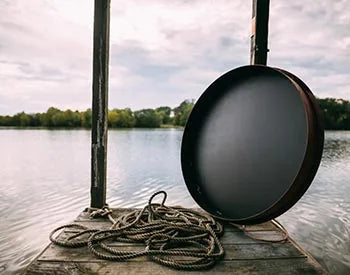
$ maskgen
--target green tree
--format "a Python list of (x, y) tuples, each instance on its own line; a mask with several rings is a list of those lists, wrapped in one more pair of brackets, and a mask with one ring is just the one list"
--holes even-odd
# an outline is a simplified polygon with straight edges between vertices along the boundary
[(161, 119), (161, 124), (171, 124), (172, 122), (171, 114), (172, 110), (170, 107), (166, 106), (162, 106), (155, 109), (155, 110), (160, 117)]
[(81, 126), (85, 128), (91, 128), (92, 122), (92, 112), (90, 108), (85, 111), (86, 112), (81, 112)]
[(23, 112), (15, 114), (12, 118), (12, 126), (16, 126), (23, 127), (29, 126), (30, 121), (30, 117), (28, 115)]
[(323, 99), (317, 99), (318, 103), (323, 114), (325, 129), (335, 129), (350, 130), (350, 102), (342, 99), (325, 98)]
[(135, 126), (136, 120), (132, 111), (128, 108), (124, 109), (114, 109), (108, 112), (108, 123), (110, 127), (115, 128), (130, 128)]
[(191, 100), (186, 100), (182, 102), (179, 106), (173, 109), (174, 113), (174, 125), (178, 125), (183, 126), (185, 125), (190, 114), (194, 106), (194, 101), (193, 99)]
[(34, 114), (29, 114), (30, 122), (29, 121), (29, 126), (33, 127), (37, 127), (40, 126), (40, 114), (38, 113)]
[(19, 121), (19, 126), (23, 127), (30, 126), (30, 121), (31, 119), (29, 115), (23, 112), (21, 114), (20, 112)]
[(116, 127), (117, 127), (118, 114), (118, 110), (114, 109), (110, 111), (108, 111), (108, 126), (113, 128)]
[(67, 119), (65, 117), (64, 112), (60, 111), (57, 112), (51, 116), (50, 121), (50, 127), (63, 127), (68, 126)]
[(48, 127), (50, 127), (55, 126), (52, 119), (53, 117), (54, 116), (61, 112), (59, 109), (52, 107), (51, 107), (46, 111), (48, 112), (40, 114), (40, 122), (41, 126)]
[(135, 125), (136, 127), (153, 128), (160, 127), (161, 122), (161, 118), (157, 112), (155, 110), (151, 109), (145, 109), (137, 111), (134, 112), (135, 120), (136, 120)]
[(0, 116), (0, 126), (13, 126), (12, 123), (12, 117), (7, 115), (8, 116)]
[(63, 112), (63, 122), (64, 120), (63, 126), (70, 127), (80, 127), (81, 125), (81, 117), (79, 112), (78, 111), (74, 111), (74, 112), (69, 109)]
[(119, 109), (117, 120), (117, 127), (134, 127), (136, 123), (136, 118), (135, 120), (134, 113), (128, 108), (120, 110)]
[(62, 111), (56, 108), (52, 107), (50, 107), (47, 111), (46, 113), (43, 113), (39, 115), (40, 125), (46, 127), (81, 127), (82, 123), (81, 118), (81, 114), (77, 111), (73, 111), (69, 109), (64, 111)]

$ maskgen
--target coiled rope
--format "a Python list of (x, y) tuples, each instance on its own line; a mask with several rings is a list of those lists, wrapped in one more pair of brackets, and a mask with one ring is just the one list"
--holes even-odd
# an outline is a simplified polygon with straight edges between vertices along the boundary
[[(114, 261), (124, 261), (138, 257), (146, 256), (153, 261), (172, 268), (180, 270), (198, 270), (207, 269), (211, 267), (224, 256), (224, 249), (218, 238), (223, 235), (223, 228), (221, 224), (208, 215), (203, 214), (193, 210), (180, 207), (169, 207), (164, 205), (168, 194), (162, 190), (153, 194), (150, 198), (148, 204), (142, 209), (132, 211), (115, 219), (111, 216), (112, 212), (108, 207), (96, 210), (90, 214), (91, 217), (108, 217), (112, 224), (111, 228), (107, 230), (90, 229), (80, 224), (75, 223), (61, 226), (52, 231), (50, 235), (51, 242), (57, 245), (71, 248), (87, 246), (90, 251), (97, 257), (102, 259)], [(145, 245), (143, 250), (137, 250), (129, 251), (120, 249), (113, 245), (114, 242), (141, 243)], [(73, 233), (62, 240), (62, 236), (56, 237), (57, 233), (64, 229), (70, 228), (78, 231), (78, 233)], [(161, 203), (153, 203), (153, 199), (160, 194), (164, 195)]]

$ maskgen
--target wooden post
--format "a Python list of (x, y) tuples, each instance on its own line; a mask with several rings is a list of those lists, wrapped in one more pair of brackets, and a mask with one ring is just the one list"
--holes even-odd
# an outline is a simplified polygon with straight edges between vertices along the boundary
[(269, 12), (269, 8), (270, 0), (253, 0), (252, 24), (251, 47), (250, 65), (258, 64), (267, 65), (268, 42), (268, 30)]
[(91, 207), (98, 208), (102, 208), (106, 203), (106, 186), (107, 142), (108, 120), (107, 122), (108, 108), (108, 92), (109, 38), (110, 12), (110, 0), (95, 0), (94, 14), (93, 57), (93, 79), (92, 124), (91, 162)]

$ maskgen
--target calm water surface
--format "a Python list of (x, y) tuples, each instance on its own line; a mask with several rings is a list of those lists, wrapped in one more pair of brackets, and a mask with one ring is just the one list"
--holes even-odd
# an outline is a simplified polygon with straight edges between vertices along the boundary
[[(89, 205), (90, 165), (90, 130), (32, 130), (0, 129), (0, 220), (0, 273), (16, 273), (27, 265), (44, 247), (48, 242), (48, 234), (55, 227), (70, 221), (84, 208)], [(321, 166), (313, 183), (302, 199), (290, 210), (278, 219), (286, 226), (292, 237), (296, 240), (333, 274), (350, 274), (350, 132), (326, 132), (325, 148)], [(108, 203), (113, 207), (144, 206), (152, 193), (161, 189), (169, 192), (168, 204), (180, 204), (187, 207), (196, 206), (186, 189), (181, 172), (179, 154), (182, 131), (173, 129), (160, 130), (121, 130), (109, 132), (108, 170)]]

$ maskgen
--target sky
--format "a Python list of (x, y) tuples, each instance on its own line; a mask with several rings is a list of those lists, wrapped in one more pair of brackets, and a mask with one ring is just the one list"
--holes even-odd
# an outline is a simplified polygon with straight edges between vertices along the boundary
[[(219, 76), (232, 69), (250, 63), (251, 1), (247, 0), (174, 0), (170, 1), (162, 0), (111, 0), (109, 109), (130, 107), (134, 110), (162, 106), (174, 107), (186, 99), (197, 99), (206, 88)], [(45, 112), (51, 105), (63, 109), (84, 110), (91, 107), (92, 95), (92, 66), (93, 0), (0, 0), (0, 114), (14, 114), (18, 112)], [(316, 96), (350, 99), (350, 0), (323, 0), (313, 1), (295, 0), (291, 1), (271, 0), (270, 9), (268, 65), (285, 69), (298, 76), (306, 82)]]

